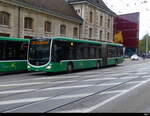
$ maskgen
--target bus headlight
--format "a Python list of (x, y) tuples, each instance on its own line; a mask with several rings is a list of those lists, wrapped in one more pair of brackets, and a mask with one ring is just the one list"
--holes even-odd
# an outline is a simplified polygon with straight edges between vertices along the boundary
[(29, 65), (27, 68), (31, 68)]
[(50, 67), (52, 66), (47, 66), (46, 68), (47, 70), (52, 68)]

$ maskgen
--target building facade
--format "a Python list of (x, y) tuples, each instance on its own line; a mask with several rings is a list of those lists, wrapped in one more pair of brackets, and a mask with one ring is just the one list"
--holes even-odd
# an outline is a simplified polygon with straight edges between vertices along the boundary
[(102, 0), (68, 0), (71, 5), (73, 5), (73, 6), (75, 10), (78, 14), (78, 15), (82, 17), (83, 21), (81, 32), (81, 38), (86, 39), (90, 39), (100, 41), (104, 41), (113, 42), (113, 31), (114, 17), (117, 15), (109, 9)]
[(45, 0), (0, 0), (0, 36), (5, 36), (23, 38), (43, 37), (60, 36), (74, 38), (84, 39), (113, 42), (113, 21), (115, 14), (107, 8), (105, 4), (101, 0), (95, 0), (97, 1), (99, 1), (99, 6), (95, 5), (95, 1), (94, 0), (90, 0), (94, 2), (90, 2), (85, 0), (80, 1), (80, 0)]
[[(0, 20), (1, 18), (0, 25), (0, 35), (2, 36), (6, 36), (24, 38), (43, 37), (57, 36), (72, 37), (79, 38), (79, 31), (82, 20), (79, 16), (77, 16), (74, 10), (63, 0), (55, 0), (55, 2), (50, 0), (51, 1), (48, 0), (48, 3), (53, 2), (54, 5), (58, 4), (58, 1), (65, 5), (66, 9), (70, 11), (70, 15), (69, 13), (67, 14), (63, 13), (63, 15), (60, 14), (62, 13), (54, 10), (56, 9), (48, 9), (47, 11), (43, 10), (45, 8), (49, 6), (42, 6), (44, 7), (41, 11), (41, 8), (37, 7), (36, 6), (36, 5), (29, 6), (31, 5), (29, 4), (35, 4), (27, 0), (11, 0), (13, 1), (5, 0), (0, 0)], [(41, 4), (41, 0), (35, 0), (39, 3), (37, 4)], [(45, 0), (46, 3), (47, 0)], [(33, 6), (34, 6), (36, 7), (34, 8)]]

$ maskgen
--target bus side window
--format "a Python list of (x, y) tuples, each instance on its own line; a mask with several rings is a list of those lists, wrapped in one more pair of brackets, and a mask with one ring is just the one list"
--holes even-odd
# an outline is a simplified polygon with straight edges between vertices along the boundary
[(100, 46), (99, 49), (99, 58), (102, 58), (102, 46)]
[(20, 42), (20, 49), (19, 53), (20, 51), (19, 58), (21, 60), (26, 60), (27, 59), (27, 55), (28, 43)]
[(76, 48), (76, 59), (81, 59), (81, 53), (79, 45), (79, 43)]
[(17, 60), (15, 56), (16, 56), (16, 51), (15, 47), (17, 47), (17, 45), (15, 45), (15, 42), (9, 41), (7, 41), (6, 44), (6, 60)]
[(53, 43), (52, 56), (52, 60), (55, 62), (60, 62), (61, 60), (65, 60), (67, 57), (67, 53), (68, 55), (67, 50), (67, 46), (66, 45), (67, 43), (63, 41), (54, 41)]

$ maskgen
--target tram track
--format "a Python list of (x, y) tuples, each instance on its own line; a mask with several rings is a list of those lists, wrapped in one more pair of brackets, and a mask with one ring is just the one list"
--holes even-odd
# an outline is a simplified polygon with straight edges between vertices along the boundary
[(74, 101), (64, 104), (58, 107), (52, 109), (45, 112), (43, 113), (46, 113), (51, 112), (60, 108), (66, 106), (70, 104), (72, 104), (76, 102), (80, 101), (89, 97), (91, 97), (98, 94), (103, 93), (112, 89), (116, 87), (118, 87), (127, 83), (134, 81), (134, 79), (130, 79), (132, 80), (129, 80), (125, 82), (121, 83), (117, 85), (115, 85), (109, 88), (107, 88), (101, 91), (96, 92), (93, 94), (87, 96), (80, 99), (78, 99)]
[[(95, 72), (95, 76), (97, 77), (94, 77), (94, 73), (90, 72), (92, 73), (89, 77), (85, 75), (85, 76), (81, 74), (78, 78), (78, 80), (74, 82), (70, 83), (56, 84), (50, 86), (49, 84), (53, 84), (53, 82), (51, 82), (46, 85), (42, 83), (39, 88), (29, 92), (17, 94), (12, 94), (7, 96), (3, 96), (2, 98), (6, 97), (15, 96), (31, 94), (37, 93), (45, 89), (57, 87), (66, 86), (72, 86), (77, 84), (86, 80), (93, 79), (97, 79), (99, 77), (97, 76), (96, 76), (101, 69)], [(102, 90), (98, 91), (95, 92), (89, 95), (79, 98), (75, 99), (71, 101), (67, 102), (64, 103), (44, 111), (42, 112), (52, 112), (63, 107), (68, 105), (71, 104), (78, 102), (82, 100), (96, 95), (101, 93), (106, 92), (109, 90), (114, 89), (112, 88), (118, 87), (122, 85), (126, 84), (130, 82), (132, 82), (140, 77), (135, 77), (137, 78), (127, 78), (129, 79), (123, 82), (121, 82), (115, 85), (112, 85), (110, 88), (109, 86)], [(46, 97), (48, 98), (37, 102), (27, 103), (26, 103), (22, 105), (5, 110), (1, 111), (4, 112), (12, 112), (19, 111), (19, 109), (28, 108), (26, 107), (31, 107), (33, 105), (39, 105), (41, 103), (49, 101), (56, 97), (68, 94), (68, 93), (72, 93), (72, 90), (65, 90), (61, 93), (59, 93), (49, 97)], [(97, 85), (104, 84), (107, 82), (112, 81), (108, 79), (109, 80), (102, 81), (104, 82), (96, 83), (90, 87), (96, 87)], [(78, 73), (74, 73), (73, 74), (61, 75), (63, 76), (67, 76), (65, 77), (70, 76), (75, 74), (79, 74)], [(85, 89), (86, 87), (78, 89), (75, 91), (80, 91)], [(106, 74), (107, 70), (103, 70), (102, 73), (103, 71), (103, 76)], [(118, 76), (116, 79), (116, 80), (119, 79), (123, 79), (122, 77)], [(11, 88), (8, 90), (13, 90), (18, 88), (18, 87), (16, 88)], [(114, 74), (118, 72), (116, 71), (112, 71), (114, 72), (110, 74)], [(109, 77), (105, 76), (107, 77), (101, 77), (102, 78), (106, 79)], [(134, 76), (134, 72), (133, 74), (130, 75), (133, 76)], [(55, 80), (58, 81), (62, 81), (60, 80)], [(24, 87), (23, 85), (22, 90)], [(41, 88), (41, 85), (43, 86)], [(20, 89), (22, 88), (20, 87), (19, 87)], [(67, 77), (66, 79), (68, 80)], [(32, 87), (31, 85), (30, 88)], [(127, 69), (126, 71), (128, 71)], [(115, 75), (114, 77), (116, 77)], [(93, 75), (93, 78), (92, 77)]]
[[(63, 104), (57, 107), (50, 109), (52, 110), (45, 111), (45, 113), (48, 112), (50, 112), (65, 106), (79, 101), (87, 98), (93, 96), (107, 91), (114, 88), (125, 84), (131, 82), (135, 80), (133, 79), (129, 79), (129, 80), (119, 84), (115, 85), (111, 87), (106, 88), (106, 89), (99, 91), (96, 92), (92, 94), (85, 97), (83, 97), (79, 99), (77, 99), (73, 101)], [(5, 112), (9, 112), (25, 107), (29, 107), (29, 106), (37, 104), (37, 105), (43, 102), (49, 101), (51, 99), (62, 95), (66, 95), (68, 93), (73, 92), (71, 90), (66, 92), (65, 92), (62, 94), (58, 94), (52, 97), (49, 97), (48, 99), (37, 102), (35, 102), (23, 105), (24, 106), (15, 107), (17, 108), (10, 109), (6, 111), (2, 111)], [(110, 81), (108, 80), (102, 83), (98, 83), (94, 86), (101, 84), (105, 84), (103, 83)], [(77, 89), (79, 90), (75, 90), (77, 91), (81, 90), (81, 89)], [(85, 88), (81, 88), (83, 89)]]

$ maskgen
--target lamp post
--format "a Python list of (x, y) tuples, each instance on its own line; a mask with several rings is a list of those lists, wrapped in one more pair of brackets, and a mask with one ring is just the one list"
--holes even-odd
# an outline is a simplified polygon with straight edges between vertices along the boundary
[(146, 57), (148, 53), (148, 34), (146, 37)]

